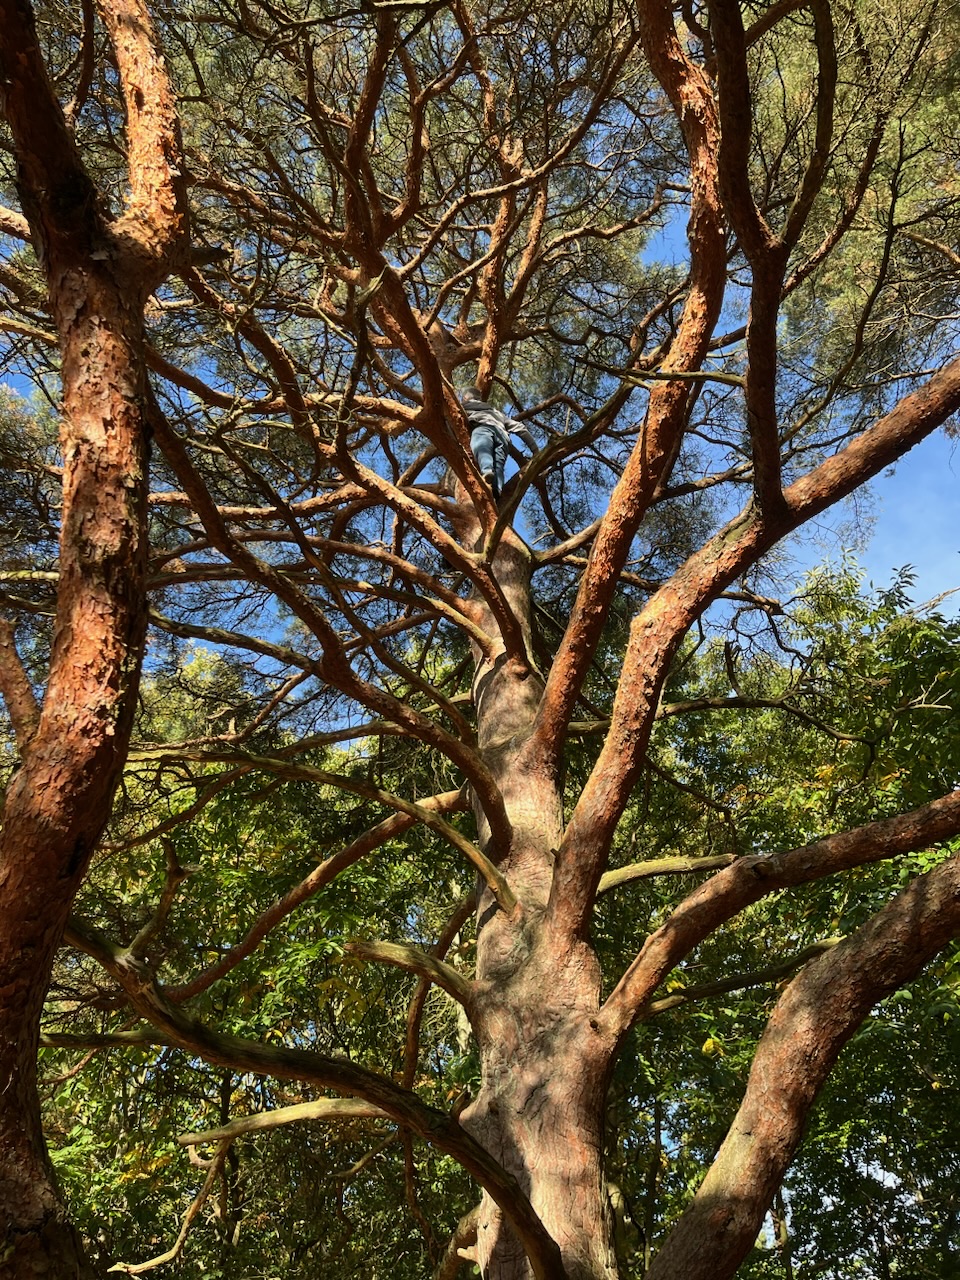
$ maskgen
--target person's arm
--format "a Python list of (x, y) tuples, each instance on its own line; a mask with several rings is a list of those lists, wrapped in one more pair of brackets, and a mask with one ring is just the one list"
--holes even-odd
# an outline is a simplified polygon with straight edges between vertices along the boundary
[(525, 425), (512, 419), (505, 418), (505, 423), (509, 432), (518, 437), (532, 453), (538, 452), (538, 446), (533, 436)]

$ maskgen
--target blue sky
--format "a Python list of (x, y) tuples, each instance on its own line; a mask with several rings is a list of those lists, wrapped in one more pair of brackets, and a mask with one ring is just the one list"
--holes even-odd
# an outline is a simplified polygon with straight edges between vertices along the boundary
[[(941, 429), (908, 453), (899, 463), (843, 503), (800, 528), (783, 548), (798, 581), (808, 569), (822, 565), (840, 566), (849, 554), (864, 572), (864, 589), (889, 587), (899, 569), (910, 566), (915, 580), (908, 594), (917, 606), (960, 587), (960, 493), (960, 440), (950, 440)], [(949, 617), (960, 615), (960, 590), (937, 605), (938, 610)]]
[[(912, 564), (917, 580), (912, 594), (916, 603), (925, 602), (941, 593), (960, 586), (960, 443), (938, 431), (903, 458), (893, 471), (879, 476), (872, 486), (874, 526), (866, 547), (859, 557), (874, 584), (888, 585), (893, 569)], [(943, 613), (960, 613), (960, 592), (941, 605)]]
[[(960, 438), (952, 440), (940, 429), (886, 473), (882, 474), (852, 503), (843, 504), (839, 511), (825, 514), (820, 530), (806, 526), (788, 548), (802, 570), (825, 561), (839, 564), (850, 533), (859, 534), (853, 555), (865, 570), (865, 585), (888, 586), (899, 568), (911, 565), (916, 577), (911, 594), (915, 604), (925, 603), (960, 586)], [(685, 213), (678, 207), (667, 224), (653, 233), (645, 248), (645, 258), (683, 265), (688, 261)], [(943, 614), (960, 614), (960, 591), (938, 606)]]

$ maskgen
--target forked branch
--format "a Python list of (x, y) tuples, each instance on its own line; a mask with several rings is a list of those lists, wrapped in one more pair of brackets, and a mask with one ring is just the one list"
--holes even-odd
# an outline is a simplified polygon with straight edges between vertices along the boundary
[(926, 875), (917, 878), (862, 927), (801, 972), (787, 988), (773, 1012), (756, 1053), (741, 1107), (700, 1190), (660, 1249), (648, 1273), (649, 1280), (665, 1280), (682, 1274), (686, 1280), (709, 1280), (718, 1275), (732, 1275), (753, 1244), (774, 1193), (787, 1168), (819, 1090), (842, 1049), (876, 1003), (916, 977), (930, 960), (960, 933), (960, 857), (954, 857)]

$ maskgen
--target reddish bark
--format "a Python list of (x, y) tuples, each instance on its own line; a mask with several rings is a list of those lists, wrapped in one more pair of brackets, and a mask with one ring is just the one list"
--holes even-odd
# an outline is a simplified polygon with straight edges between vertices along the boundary
[(653, 1280), (683, 1275), (686, 1280), (705, 1280), (732, 1275), (754, 1243), (767, 1210), (799, 1142), (813, 1102), (841, 1050), (877, 1002), (917, 976), (928, 962), (960, 931), (960, 858), (954, 858), (911, 884), (860, 929), (808, 967), (788, 987), (771, 1016), (754, 1059), (743, 1103), (696, 1197), (658, 1253), (647, 1275)]
[[(470, 1010), (481, 1052), (483, 1088), (463, 1117), (464, 1124), (517, 1178), (561, 1248), (569, 1275), (586, 1278), (616, 1274), (603, 1184), (600, 1121), (607, 1072), (628, 1029), (670, 966), (714, 928), (726, 910), (767, 893), (779, 878), (829, 874), (829, 867), (889, 855), (895, 845), (914, 849), (958, 828), (956, 795), (886, 825), (830, 838), (807, 850), (736, 864), (703, 887), (659, 930), (601, 1013), (596, 1010), (598, 975), (586, 934), (595, 893), (615, 828), (642, 764), (664, 680), (683, 637), (702, 609), (780, 537), (876, 473), (957, 406), (959, 370), (949, 366), (838, 455), (781, 494), (775, 408), (776, 319), (787, 252), (755, 219), (742, 145), (728, 162), (727, 196), (741, 225), (753, 228), (754, 298), (748, 340), (751, 373), (747, 393), (758, 502), (712, 539), (650, 602), (633, 623), (611, 726), (601, 755), (560, 843), (552, 778), (561, 740), (633, 532), (672, 462), (691, 388), (682, 382), (656, 384), (640, 438), (595, 538), (574, 611), (541, 698), (537, 675), (512, 680), (509, 663), (478, 659), (476, 687), (481, 751), (502, 791), (514, 834), (508, 849), (491, 849), (522, 905), (511, 918), (489, 906), (479, 914), (478, 994)], [(719, 214), (720, 158), (713, 92), (682, 53), (665, 5), (643, 6), (645, 52), (678, 112), (690, 155), (695, 195), (690, 229), (694, 282), (666, 367), (699, 369), (722, 295), (723, 230)], [(683, 1225), (683, 1242), (655, 1274), (730, 1276), (758, 1228), (823, 1077), (812, 1071), (808, 1089), (790, 1102), (794, 1076), (772, 1063), (765, 1079), (791, 1113), (791, 1141), (757, 1126), (755, 1175), (723, 1189), (730, 1202), (711, 1201), (713, 1182)], [(507, 1280), (527, 1274), (516, 1238), (490, 1203), (484, 1202), (478, 1235), (478, 1256), (484, 1277)], [(703, 1248), (705, 1215), (715, 1212), (725, 1221), (749, 1200), (736, 1246)], [(515, 614), (523, 620), (528, 604), (519, 564), (500, 554), (494, 563)], [(846, 1012), (845, 1031), (822, 1045), (823, 1073), (871, 1005), (867, 995)], [(796, 208), (807, 212), (823, 170), (820, 153), (813, 158)], [(830, 39), (818, 23), (822, 78), (831, 79)], [(955, 921), (938, 929), (927, 958), (957, 930)], [(813, 969), (835, 972), (832, 955)], [(793, 238), (802, 222), (798, 212), (787, 228)]]
[(49, 677), (39, 716), (32, 715), (7, 635), (4, 688), (17, 726), (22, 765), (6, 792), (0, 848), (0, 1199), (5, 1209), (0, 1252), (0, 1278), (88, 1276), (76, 1235), (65, 1219), (43, 1142), (36, 1088), (36, 1055), (40, 1012), (70, 907), (107, 818), (132, 724), (145, 631), (147, 440), (143, 413), (149, 395), (143, 351), (143, 306), (186, 231), (182, 189), (176, 175), (177, 144), (169, 90), (153, 51), (149, 21), (140, 3), (118, 4), (106, 12), (125, 86), (132, 91), (129, 132), (138, 171), (132, 174), (129, 213), (112, 224), (107, 221), (46, 76), (28, 5), (9, 0), (0, 6), (0, 58), (5, 85), (4, 110), (14, 138), (20, 196), (46, 277), (61, 349), (63, 494), (58, 596)]
[[(545, 1226), (560, 1247), (569, 1280), (615, 1280), (617, 1270), (605, 1178), (603, 1121), (607, 1062), (591, 1025), (599, 993), (599, 970), (591, 950), (582, 946), (557, 954), (542, 930), (528, 920), (510, 932), (514, 948), (526, 950), (523, 963), (515, 966), (509, 981), (495, 975), (480, 983), (482, 990), (470, 1009), (481, 1051), (483, 1088), (462, 1117), (463, 1126), (517, 1178)], [(529, 1275), (521, 1244), (500, 1211), (485, 1198), (481, 1208), (477, 1246), (482, 1275), (502, 1280)]]
[(658, 700), (671, 662), (687, 630), (712, 600), (782, 537), (850, 493), (895, 461), (960, 408), (960, 362), (959, 358), (945, 366), (862, 435), (783, 491), (783, 509), (767, 517), (750, 507), (706, 543), (649, 601), (632, 623), (610, 727), (596, 765), (569, 820), (558, 857), (550, 907), (557, 927), (576, 932), (584, 930), (612, 836), (638, 775), (655, 718)]

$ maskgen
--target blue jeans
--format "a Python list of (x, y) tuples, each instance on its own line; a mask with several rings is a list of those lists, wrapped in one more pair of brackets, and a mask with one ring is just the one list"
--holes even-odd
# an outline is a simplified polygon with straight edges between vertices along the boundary
[(507, 450), (499, 434), (490, 427), (480, 425), (471, 430), (470, 445), (481, 474), (492, 474), (491, 490), (495, 499), (499, 498), (504, 480), (504, 472)]

